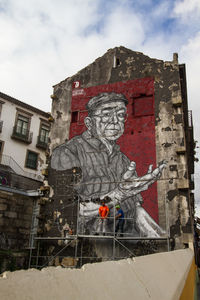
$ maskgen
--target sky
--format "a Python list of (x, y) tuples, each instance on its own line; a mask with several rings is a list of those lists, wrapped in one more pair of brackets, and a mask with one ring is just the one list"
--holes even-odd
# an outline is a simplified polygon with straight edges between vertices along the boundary
[[(200, 74), (200, 0), (28, 0), (0, 0), (0, 91), (50, 113), (51, 109), (51, 100), (50, 96), (53, 92), (52, 86), (73, 75), (102, 55), (109, 49), (118, 46), (123, 46), (135, 51), (142, 52), (150, 57), (167, 61), (173, 59), (173, 53), (177, 52), (179, 56), (179, 63), (186, 63), (188, 99), (189, 109), (193, 110), (193, 120), (195, 132), (195, 139), (200, 143), (200, 103), (199, 96)], [(200, 162), (195, 164), (196, 170), (195, 175), (196, 193), (195, 191), (196, 202), (200, 202)], [(199, 159), (199, 152), (197, 148), (197, 156)]]

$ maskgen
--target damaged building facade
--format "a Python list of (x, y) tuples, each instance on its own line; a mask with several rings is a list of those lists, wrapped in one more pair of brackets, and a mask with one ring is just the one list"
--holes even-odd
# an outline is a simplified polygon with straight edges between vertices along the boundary
[[(123, 47), (117, 47), (107, 51), (104, 55), (76, 74), (54, 86), (54, 92), (52, 96), (52, 123), (50, 137), (50, 152), (48, 173), (45, 180), (44, 203), (41, 210), (40, 234), (35, 237), (41, 248), (41, 253), (46, 251), (50, 259), (45, 262), (60, 265), (81, 265), (87, 262), (98, 261), (171, 250), (187, 247), (193, 240), (193, 225), (194, 199), (192, 191), (194, 187), (193, 179), (194, 169), (194, 149), (192, 115), (188, 110), (185, 65), (178, 63), (178, 55), (174, 53), (172, 61), (164, 61), (150, 58), (142, 53), (132, 51)], [(117, 218), (116, 204), (120, 206), (124, 214), (123, 228), (120, 233), (116, 232)], [(105, 223), (99, 215), (99, 209), (103, 199), (110, 210)]]

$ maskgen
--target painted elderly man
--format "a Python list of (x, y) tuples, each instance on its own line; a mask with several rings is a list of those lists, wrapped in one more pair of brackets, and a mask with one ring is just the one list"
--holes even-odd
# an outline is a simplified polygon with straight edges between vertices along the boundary
[(61, 145), (54, 150), (51, 161), (51, 168), (58, 170), (63, 170), (70, 169), (74, 167), (80, 167), (82, 171), (82, 178), (80, 183), (74, 186), (82, 200), (80, 204), (80, 215), (85, 217), (88, 222), (95, 219), (98, 215), (99, 204), (91, 199), (103, 198), (108, 195), (111, 200), (108, 204), (109, 208), (114, 211), (115, 205), (121, 203), (126, 218), (133, 220), (133, 226), (141, 236), (146, 236), (157, 237), (164, 233), (162, 230), (150, 216), (141, 206), (143, 200), (140, 193), (145, 190), (161, 176), (162, 171), (165, 166), (165, 163), (160, 164), (154, 171), (151, 164), (147, 174), (141, 177), (137, 177), (135, 162), (131, 161), (120, 151), (120, 147), (116, 143), (117, 139), (123, 134), (126, 115), (126, 106), (128, 102), (124, 95), (111, 92), (113, 93), (102, 93), (90, 99), (86, 107), (88, 111), (88, 117), (84, 118), (87, 129), (82, 135), (74, 137), (66, 143)]

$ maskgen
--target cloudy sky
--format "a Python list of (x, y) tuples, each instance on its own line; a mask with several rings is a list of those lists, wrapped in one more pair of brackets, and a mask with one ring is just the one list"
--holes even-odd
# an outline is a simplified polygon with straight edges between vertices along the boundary
[[(121, 45), (136, 51), (142, 52), (150, 57), (165, 60), (172, 60), (174, 51), (179, 53), (179, 63), (186, 63), (189, 109), (193, 109), (193, 115), (195, 130), (195, 138), (200, 142), (200, 101), (199, 97), (200, 75), (200, 0), (28, 0), (0, 0), (0, 91), (37, 107), (45, 111), (51, 111), (51, 102), (52, 86), (75, 73), (102, 55), (110, 48)], [(199, 162), (196, 166), (196, 186), (200, 185), (200, 171)], [(200, 192), (197, 196), (200, 202)]]

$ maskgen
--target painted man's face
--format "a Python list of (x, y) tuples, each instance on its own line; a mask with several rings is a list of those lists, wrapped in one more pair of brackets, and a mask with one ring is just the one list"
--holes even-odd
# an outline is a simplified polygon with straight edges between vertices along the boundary
[(95, 111), (91, 117), (92, 125), (92, 130), (93, 134), (98, 136), (100, 138), (105, 138), (108, 140), (112, 141), (116, 140), (123, 134), (124, 130), (124, 125), (126, 118), (126, 107), (123, 101), (113, 101), (113, 102), (105, 103), (99, 106), (96, 111)]

